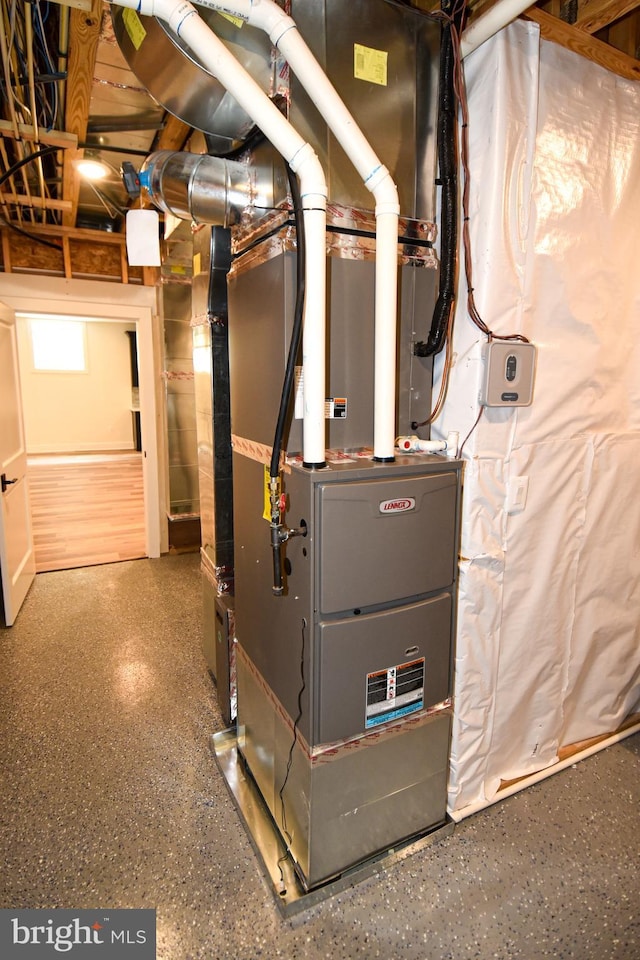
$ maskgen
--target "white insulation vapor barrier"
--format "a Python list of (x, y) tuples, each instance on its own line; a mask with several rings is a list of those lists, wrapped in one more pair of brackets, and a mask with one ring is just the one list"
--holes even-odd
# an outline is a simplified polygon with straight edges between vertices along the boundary
[[(470, 114), (471, 194), (470, 218), (476, 303), (485, 322), (497, 334), (524, 333), (538, 348), (533, 405), (517, 409), (486, 408), (464, 448), (465, 464), (455, 687), (455, 709), (449, 803), (454, 818), (495, 799), (502, 780), (524, 777), (557, 764), (558, 748), (613, 731), (640, 707), (640, 269), (640, 85), (621, 78), (540, 37), (536, 24), (514, 22), (465, 60)], [(431, 432), (436, 439), (456, 429), (463, 440), (476, 419), (482, 369), (480, 347), (485, 338), (467, 316), (466, 292), (461, 283), (454, 333), (454, 361), (445, 409)], [(525, 506), (512, 504), (513, 489), (526, 485)]]

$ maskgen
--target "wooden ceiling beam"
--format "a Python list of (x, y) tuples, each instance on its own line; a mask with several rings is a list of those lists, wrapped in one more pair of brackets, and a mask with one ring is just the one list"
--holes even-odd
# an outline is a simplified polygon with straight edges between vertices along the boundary
[(589, 34), (593, 34), (630, 13), (640, 6), (640, 0), (582, 0), (578, 5), (578, 13), (575, 26)]
[(539, 23), (542, 37), (557, 43), (623, 77), (632, 80), (640, 80), (640, 61), (617, 50), (580, 29), (565, 23), (538, 8), (532, 7), (524, 14), (525, 18)]
[[(78, 138), (64, 132), (53, 130), (49, 131), (39, 128), (37, 137), (33, 126), (19, 123), (18, 126), (18, 132), (21, 139), (25, 140), (63, 148), (77, 148)], [(16, 139), (15, 133), (12, 125), (10, 121), (0, 120), (0, 136), (12, 139)]]
[(191, 127), (170, 113), (166, 113), (163, 127), (157, 136), (153, 149), (154, 151), (165, 150), (182, 150), (192, 130)]
[[(66, 86), (65, 122), (66, 132), (76, 136), (80, 142), (86, 139), (93, 79), (98, 42), (100, 34), (103, 7), (102, 0), (93, 0), (89, 13), (73, 8), (70, 18), (68, 74)], [(74, 161), (82, 157), (82, 151), (69, 149), (65, 151), (63, 163), (63, 200), (71, 202), (71, 210), (63, 215), (63, 225), (69, 227), (75, 226), (80, 185), (79, 177), (74, 166)]]
[[(25, 226), (29, 233), (47, 238), (58, 239), (66, 238), (76, 241), (83, 241), (99, 245), (115, 245), (119, 246), (125, 243), (125, 238), (123, 234), (113, 232), (83, 228), (76, 228), (60, 226), (39, 224), (29, 224)], [(0, 223), (0, 230), (5, 229)]]
[[(156, 137), (150, 153), (162, 150), (179, 151), (183, 149), (188, 138), (192, 132), (192, 128), (188, 125), (173, 115), (167, 112), (164, 119), (163, 128)], [(140, 200), (130, 201), (128, 207), (142, 207), (147, 209), (154, 206), (146, 193)], [(126, 228), (123, 222), (121, 230)]]
[(55, 210), (67, 212), (71, 210), (71, 203), (68, 201), (45, 198), (35, 195), (29, 197), (9, 192), (0, 192), (0, 201), (4, 204), (15, 204), (40, 209)]

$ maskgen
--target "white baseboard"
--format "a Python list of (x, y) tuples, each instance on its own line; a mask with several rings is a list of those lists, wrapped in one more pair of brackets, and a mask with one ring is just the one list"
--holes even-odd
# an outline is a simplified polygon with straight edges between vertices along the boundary
[(57, 454), (89, 453), (128, 450), (135, 450), (135, 443), (130, 439), (118, 441), (116, 440), (109, 442), (91, 442), (71, 444), (60, 443), (54, 444), (32, 444), (28, 446), (27, 455)]

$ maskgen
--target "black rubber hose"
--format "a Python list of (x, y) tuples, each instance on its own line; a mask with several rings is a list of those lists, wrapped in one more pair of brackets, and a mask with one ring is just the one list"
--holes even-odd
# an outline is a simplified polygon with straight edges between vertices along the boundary
[(296, 298), (293, 327), (290, 342), (277, 421), (274, 436), (270, 468), (270, 478), (278, 478), (280, 461), (288, 419), (287, 415), (290, 407), (295, 380), (295, 368), (301, 342), (305, 293), (305, 270), (306, 252), (301, 195), (295, 174), (287, 164), (287, 172), (293, 203), (296, 228), (297, 250), (297, 269)]
[(427, 340), (416, 343), (414, 349), (415, 356), (428, 357), (437, 354), (444, 346), (451, 312), (455, 304), (457, 264), (458, 184), (456, 131), (457, 127), (457, 103), (454, 87), (455, 60), (450, 25), (445, 23), (442, 30), (439, 74), (438, 151), (439, 181), (442, 187), (441, 204), (441, 257), (439, 295), (435, 306), (430, 330)]
[(0, 178), (0, 187), (21, 168), (27, 164), (32, 162), (39, 158), (54, 152), (58, 152), (61, 147), (51, 146), (47, 146), (32, 153), (13, 164)]

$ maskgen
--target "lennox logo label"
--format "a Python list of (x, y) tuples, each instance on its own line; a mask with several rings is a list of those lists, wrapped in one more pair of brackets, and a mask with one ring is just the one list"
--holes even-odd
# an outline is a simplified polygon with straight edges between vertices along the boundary
[(414, 497), (393, 499), (381, 501), (379, 505), (379, 512), (383, 514), (396, 513), (403, 513), (415, 509), (416, 502)]
[(156, 911), (152, 909), (77, 910), (59, 909), (36, 909), (12, 910), (2, 909), (0, 913), (0, 956), (28, 960), (70, 954), (76, 960), (99, 957), (103, 960), (116, 960), (124, 952), (134, 960), (156, 960)]

